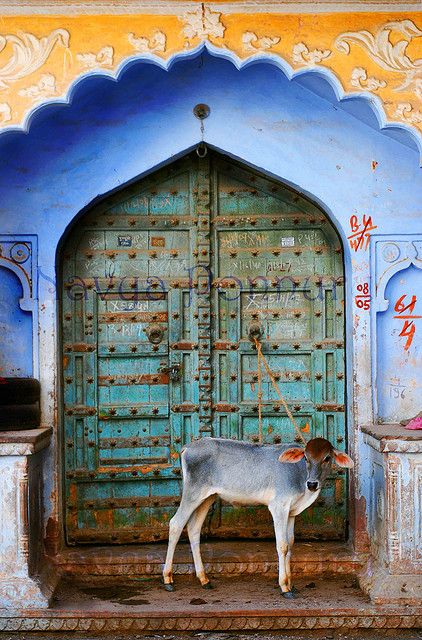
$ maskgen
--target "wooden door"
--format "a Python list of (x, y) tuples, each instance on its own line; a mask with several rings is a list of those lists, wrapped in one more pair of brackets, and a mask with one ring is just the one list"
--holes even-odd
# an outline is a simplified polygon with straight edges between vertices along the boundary
[[(256, 347), (248, 332), (253, 325), (261, 330), (262, 351), (297, 424), (310, 430), (305, 437), (326, 437), (339, 449), (344, 448), (344, 340), (342, 251), (336, 233), (320, 210), (296, 193), (240, 167), (221, 160), (213, 163), (212, 177), (213, 193), (212, 239), (214, 284), (213, 305), (216, 320), (213, 326), (213, 370), (215, 374), (213, 389), (213, 435), (259, 442), (258, 415), (258, 376)], [(297, 520), (296, 533), (308, 538), (344, 538), (346, 523), (345, 473), (338, 469), (326, 484), (317, 502)], [(266, 508), (234, 508), (228, 505), (218, 505), (210, 524), (210, 532), (228, 536), (264, 537), (272, 534), (272, 520)], [(267, 443), (287, 443), (300, 441), (268, 375), (262, 369), (262, 407), (263, 441)]]
[[(169, 520), (179, 502), (181, 489), (180, 454), (182, 446), (193, 438), (211, 435), (257, 441), (257, 353), (248, 333), (252, 321), (261, 325), (264, 353), (299, 424), (309, 423), (312, 435), (325, 435), (339, 448), (344, 448), (344, 383), (342, 255), (337, 235), (322, 212), (298, 193), (212, 153), (200, 160), (194, 153), (109, 198), (84, 216), (71, 234), (63, 250), (62, 297), (66, 531), (68, 542), (120, 543), (166, 539)], [(303, 516), (297, 530), (305, 537), (342, 538), (346, 527), (345, 475), (334, 474), (316, 505)], [(206, 524), (212, 535), (254, 537), (273, 534), (266, 511), (218, 504)], [(265, 442), (293, 442), (296, 436), (268, 380), (264, 377), (263, 429)]]

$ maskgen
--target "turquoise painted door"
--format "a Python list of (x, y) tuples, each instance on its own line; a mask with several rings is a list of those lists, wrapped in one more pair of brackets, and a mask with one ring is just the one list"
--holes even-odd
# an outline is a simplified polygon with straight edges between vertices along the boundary
[[(344, 448), (344, 383), (342, 254), (337, 236), (322, 212), (298, 194), (214, 153), (200, 160), (194, 153), (107, 199), (84, 216), (71, 233), (62, 253), (63, 272), (62, 305), (66, 533), (68, 542), (122, 543), (166, 539), (168, 522), (178, 504), (181, 490), (180, 457), (181, 447), (192, 439), (209, 435), (258, 441), (256, 350), (248, 335), (251, 323), (259, 324), (263, 351), (299, 424), (310, 424), (310, 435), (325, 435), (339, 448)], [(344, 538), (346, 525), (345, 476), (335, 472), (315, 507), (299, 519), (297, 530), (305, 537)], [(267, 511), (217, 504), (205, 525), (212, 535), (231, 537), (261, 537), (273, 534)], [(296, 436), (267, 376), (263, 378), (263, 430), (265, 442), (293, 442)]]

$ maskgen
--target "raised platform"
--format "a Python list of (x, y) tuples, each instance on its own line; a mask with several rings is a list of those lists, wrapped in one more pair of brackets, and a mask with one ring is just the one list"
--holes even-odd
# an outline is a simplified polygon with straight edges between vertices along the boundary
[(63, 581), (56, 592), (51, 609), (34, 611), (0, 612), (0, 631), (80, 632), (91, 633), (149, 633), (227, 631), (233, 632), (248, 631), (334, 629), (376, 629), (422, 628), (422, 606), (374, 606), (360, 590), (354, 577), (318, 578), (300, 578), (295, 582), (300, 591), (298, 599), (292, 601), (283, 599), (273, 578), (258, 574), (228, 577), (220, 576), (214, 579), (215, 589), (208, 591), (201, 589), (194, 576), (177, 576), (175, 593), (165, 592), (157, 577), (126, 580), (125, 585), (113, 585), (109, 579), (95, 579), (91, 584)]
[[(92, 578), (109, 577), (113, 580), (157, 576), (161, 575), (166, 551), (166, 544), (87, 547), (81, 546), (67, 549), (53, 559), (62, 575), (76, 580), (90, 582)], [(274, 541), (217, 541), (203, 542), (201, 546), (203, 558), (208, 574), (228, 576), (243, 574), (277, 575), (278, 563)], [(357, 554), (345, 543), (300, 542), (295, 544), (292, 559), (292, 569), (294, 575), (318, 576), (332, 574), (357, 575), (365, 562), (365, 557)], [(183, 575), (195, 573), (189, 544), (184, 542), (178, 545), (175, 556), (174, 573)]]

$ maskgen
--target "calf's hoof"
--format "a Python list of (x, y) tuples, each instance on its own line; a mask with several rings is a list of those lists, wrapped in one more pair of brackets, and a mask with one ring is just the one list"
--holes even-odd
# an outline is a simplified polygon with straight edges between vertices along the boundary
[(203, 589), (208, 589), (206, 590), (214, 589), (214, 586), (211, 581), (209, 581), (206, 583), (201, 585)]
[(292, 589), (291, 591), (283, 592), (281, 592), (281, 594), (284, 598), (289, 599), (295, 599), (296, 597), (295, 593)]
[(173, 592), (174, 591), (174, 587), (173, 583), (167, 583), (165, 582), (163, 577), (162, 576), (161, 581), (163, 585), (165, 590), (169, 592)]

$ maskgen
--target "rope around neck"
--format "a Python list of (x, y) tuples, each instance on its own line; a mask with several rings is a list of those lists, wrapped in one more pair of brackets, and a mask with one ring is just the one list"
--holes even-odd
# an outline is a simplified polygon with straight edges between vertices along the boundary
[(256, 346), (258, 359), (258, 393), (259, 431), (259, 441), (261, 445), (263, 440), (262, 421), (262, 388), (261, 365), (262, 362), (269, 376), (275, 390), (286, 411), (287, 414), (295, 429), (305, 447), (307, 443), (290, 410), (282, 394), (272, 373), (265, 357), (262, 353), (262, 345), (255, 336), (254, 341)]

